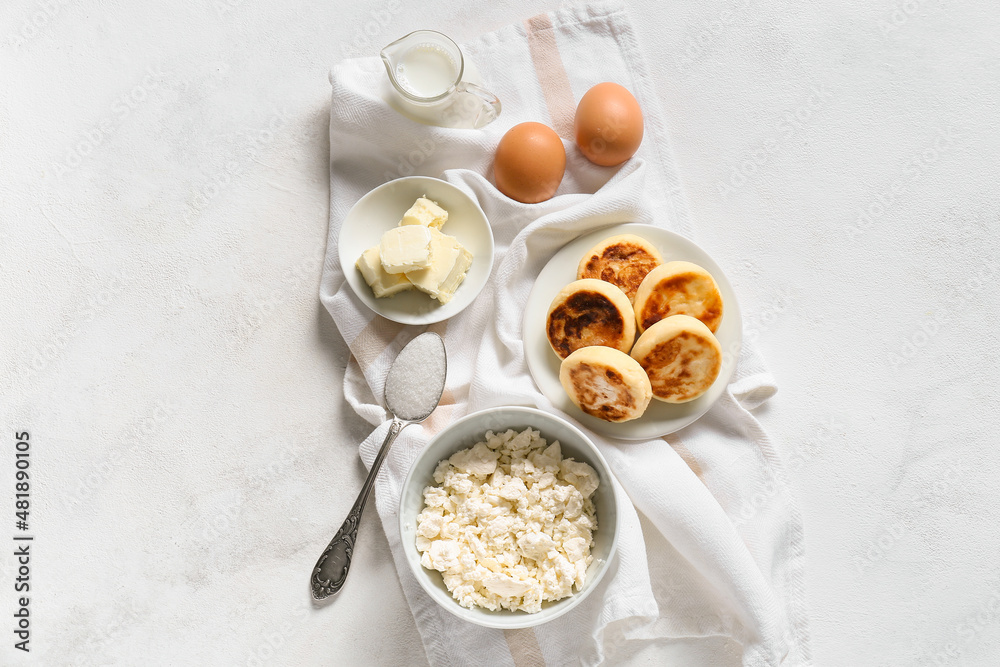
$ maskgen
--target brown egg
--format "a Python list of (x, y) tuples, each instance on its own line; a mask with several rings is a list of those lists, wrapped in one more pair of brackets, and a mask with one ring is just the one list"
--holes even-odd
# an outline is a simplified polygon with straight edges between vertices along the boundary
[(627, 89), (617, 83), (605, 82), (596, 85), (585, 93), (578, 106), (575, 117), (575, 139), (580, 150), (590, 161), (603, 166), (614, 166), (622, 163), (634, 155), (642, 140), (644, 130), (643, 115), (636, 99)]
[(502, 138), (495, 153), (494, 172), (497, 189), (509, 197), (523, 203), (536, 203), (552, 198), (563, 178), (566, 162), (566, 154), (561, 140), (554, 130), (538, 122), (525, 122), (512, 127)]

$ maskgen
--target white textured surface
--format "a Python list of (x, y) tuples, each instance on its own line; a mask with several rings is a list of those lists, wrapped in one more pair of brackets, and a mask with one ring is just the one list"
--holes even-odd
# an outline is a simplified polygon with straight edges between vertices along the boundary
[[(2, 664), (255, 664), (419, 664), (424, 658), (379, 529), (363, 525), (355, 570), (336, 603), (317, 613), (308, 608), (306, 574), (362, 483), (355, 445), (368, 432), (339, 396), (346, 351), (316, 297), (327, 216), (328, 67), (368, 26), (373, 48), (415, 27), (435, 27), (463, 39), (556, 6), (551, 1), (488, 6), (470, 1), (421, 6), (254, 2), (134, 5), (18, 0), (0, 7), (0, 222), (5, 243), (2, 260), (2, 493), (9, 498), (14, 430), (31, 430), (34, 474), (33, 653), (25, 663), (8, 634), (0, 644)], [(988, 0), (836, 3), (684, 2), (630, 4), (657, 81), (701, 244), (727, 269), (781, 389), (759, 416), (785, 449), (805, 519), (814, 654), (819, 665), (993, 664), (1000, 647), (996, 429), (1000, 201), (997, 196), (1000, 59), (995, 8)], [(701, 658), (650, 645), (617, 658), (639, 664), (717, 664), (731, 646), (701, 648)], [(14, 612), (7, 555), (0, 614)], [(861, 207), (874, 213), (853, 231)]]

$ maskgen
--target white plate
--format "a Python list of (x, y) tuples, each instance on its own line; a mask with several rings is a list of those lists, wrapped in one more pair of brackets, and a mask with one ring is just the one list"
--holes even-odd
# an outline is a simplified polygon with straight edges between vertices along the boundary
[[(369, 192), (356, 203), (342, 222), (339, 237), (339, 258), (348, 283), (360, 299), (372, 310), (383, 317), (404, 324), (426, 325), (444, 320), (457, 314), (471, 303), (486, 284), (493, 264), (494, 245), (492, 231), (486, 216), (475, 200), (453, 185), (437, 178), (414, 176), (390, 181)], [(398, 224), (403, 215), (420, 195), (439, 203), (450, 214), (441, 232), (456, 237), (473, 255), (473, 261), (465, 279), (450, 302), (441, 304), (423, 292), (413, 290), (377, 300), (355, 264), (364, 251), (380, 242), (382, 234)]]
[[(593, 431), (612, 437), (631, 440), (643, 440), (662, 436), (677, 431), (693, 422), (705, 413), (723, 392), (730, 381), (738, 358), (742, 339), (742, 319), (734, 291), (720, 268), (705, 251), (686, 238), (658, 227), (635, 223), (626, 223), (603, 228), (577, 238), (558, 251), (539, 274), (527, 301), (522, 333), (529, 370), (540, 391), (557, 407)], [(570, 401), (559, 381), (560, 359), (550, 347), (545, 331), (548, 308), (558, 292), (567, 284), (575, 280), (579, 261), (588, 250), (605, 238), (626, 233), (634, 234), (649, 241), (662, 253), (664, 261), (685, 260), (700, 265), (712, 274), (718, 284), (724, 303), (723, 318), (716, 333), (723, 351), (723, 362), (719, 376), (706, 393), (693, 401), (681, 404), (669, 404), (653, 399), (642, 418), (622, 423), (611, 423), (586, 414)]]

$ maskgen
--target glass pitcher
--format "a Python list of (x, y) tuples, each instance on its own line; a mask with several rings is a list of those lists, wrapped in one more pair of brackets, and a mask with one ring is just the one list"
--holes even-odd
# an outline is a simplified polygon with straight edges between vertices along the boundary
[(473, 64), (465, 59), (458, 45), (444, 34), (431, 30), (417, 30), (386, 46), (381, 53), (392, 87), (386, 100), (399, 112), (421, 123), (456, 128), (481, 128), (496, 119), (501, 111), (501, 104), (498, 98), (480, 85), (481, 81)]

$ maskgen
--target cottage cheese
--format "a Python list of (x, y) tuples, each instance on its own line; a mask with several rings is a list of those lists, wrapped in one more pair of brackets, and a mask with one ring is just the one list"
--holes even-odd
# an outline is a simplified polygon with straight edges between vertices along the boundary
[(594, 504), (590, 498), (599, 485), (598, 475), (589, 464), (562, 458), (559, 441), (547, 444), (538, 431), (529, 428), (519, 433), (511, 430), (498, 434), (488, 431), (483, 441), (440, 462), (434, 472), (435, 485), (424, 488), (424, 508), (419, 515), (416, 541), (423, 567), (441, 572), (448, 590), (462, 606), (539, 612), (543, 602), (561, 599), (583, 588), (587, 568), (592, 561), (593, 532), (597, 527)]

